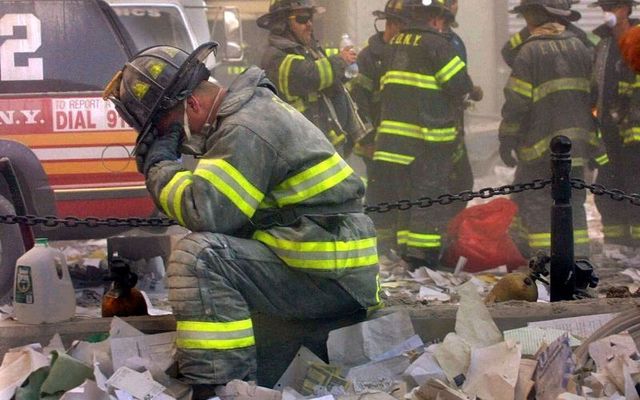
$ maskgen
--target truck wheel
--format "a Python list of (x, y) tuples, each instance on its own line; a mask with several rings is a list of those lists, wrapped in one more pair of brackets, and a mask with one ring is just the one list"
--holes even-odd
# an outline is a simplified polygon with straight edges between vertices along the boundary
[[(7, 298), (13, 287), (14, 272), (16, 260), (24, 253), (24, 246), (20, 230), (18, 225), (4, 224), (0, 224), (0, 300)], [(15, 211), (12, 203), (2, 196), (0, 196), (0, 215), (14, 215)]]

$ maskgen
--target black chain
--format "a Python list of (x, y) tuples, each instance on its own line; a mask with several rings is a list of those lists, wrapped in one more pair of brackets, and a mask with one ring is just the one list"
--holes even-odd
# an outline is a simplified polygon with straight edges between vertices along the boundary
[(571, 179), (571, 184), (574, 189), (583, 190), (587, 190), (597, 196), (609, 196), (612, 200), (617, 201), (629, 201), (633, 205), (640, 206), (640, 194), (627, 194), (621, 190), (615, 189), (609, 189), (602, 185), (598, 184), (594, 184), (588, 185), (584, 180), (578, 179)]
[[(504, 196), (531, 190), (541, 190), (551, 184), (551, 180), (538, 179), (528, 183), (507, 185), (496, 188), (485, 188), (478, 191), (465, 191), (458, 194), (443, 194), (436, 198), (424, 197), (414, 201), (408, 200), (401, 200), (395, 203), (383, 203), (373, 206), (365, 206), (365, 213), (384, 213), (394, 210), (405, 211), (415, 207), (426, 208), (438, 205), (447, 205), (457, 202), (468, 202), (476, 198), (487, 199), (497, 196)], [(11, 215), (0, 215), (0, 224), (20, 224), (29, 226), (42, 225), (49, 227), (56, 227), (62, 225), (69, 227), (88, 227), (92, 228), (105, 226), (114, 228), (123, 227), (167, 227), (179, 224), (178, 222), (170, 219), (162, 218), (110, 218), (102, 219), (93, 217), (83, 218), (71, 217), (61, 218), (54, 216), (41, 217), (30, 215), (21, 216)]]

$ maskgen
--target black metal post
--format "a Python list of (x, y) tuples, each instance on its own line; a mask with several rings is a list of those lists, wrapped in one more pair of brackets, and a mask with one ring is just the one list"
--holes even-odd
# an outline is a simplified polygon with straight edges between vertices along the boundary
[(551, 211), (551, 242), (550, 291), (551, 301), (572, 300), (575, 292), (575, 276), (574, 243), (571, 198), (572, 190), (570, 179), (572, 164), (570, 151), (572, 146), (571, 140), (564, 136), (557, 136), (551, 141), (552, 193), (553, 204)]
[[(27, 215), (27, 209), (20, 183), (9, 159), (3, 156), (0, 160), (0, 173), (3, 176), (9, 187), (12, 198), (12, 202), (15, 209), (16, 215), (21, 216)], [(31, 249), (35, 242), (32, 227), (25, 224), (19, 224), (21, 234), (25, 250)]]

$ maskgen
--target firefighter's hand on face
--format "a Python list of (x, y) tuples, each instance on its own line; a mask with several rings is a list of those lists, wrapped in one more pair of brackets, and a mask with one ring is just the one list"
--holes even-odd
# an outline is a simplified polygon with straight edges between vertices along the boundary
[(138, 171), (142, 173), (146, 176), (152, 166), (162, 161), (171, 160), (176, 160), (180, 157), (179, 148), (183, 130), (181, 123), (175, 123), (170, 126), (168, 132), (160, 134), (156, 130), (147, 136), (139, 146), (137, 151), (136, 160)]
[(502, 139), (500, 143), (499, 151), (500, 157), (504, 164), (510, 167), (515, 167), (518, 161), (515, 155), (516, 141), (511, 139)]

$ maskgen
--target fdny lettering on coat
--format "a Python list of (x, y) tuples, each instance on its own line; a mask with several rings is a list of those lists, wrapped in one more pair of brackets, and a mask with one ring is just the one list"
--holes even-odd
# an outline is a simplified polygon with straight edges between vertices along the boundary
[(408, 33), (400, 33), (394, 37), (391, 41), (392, 44), (410, 46), (419, 46), (422, 39), (422, 35), (418, 34)]

